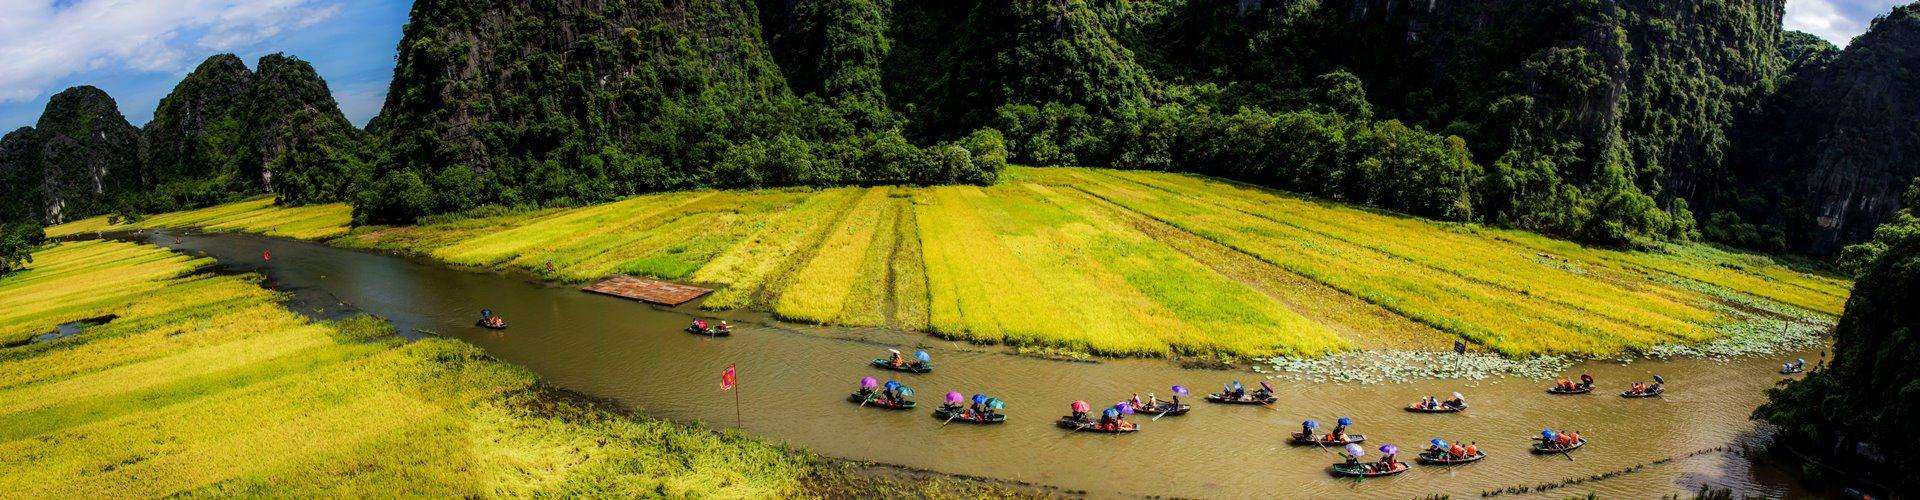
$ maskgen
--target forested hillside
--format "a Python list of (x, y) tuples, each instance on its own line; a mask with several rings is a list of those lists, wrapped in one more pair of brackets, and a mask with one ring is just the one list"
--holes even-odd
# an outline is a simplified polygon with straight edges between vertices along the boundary
[(110, 95), (92, 86), (74, 87), (53, 97), (36, 126), (17, 130), (0, 140), (0, 221), (31, 221), (52, 224), (111, 212), (128, 216), (199, 207), (267, 193), (279, 194), (283, 204), (343, 200), (370, 175), (365, 159), (370, 153), (357, 129), (342, 115), (326, 85), (308, 62), (279, 54), (262, 57), (255, 72), (230, 53), (208, 58), (161, 100), (152, 120), (139, 130), (129, 124)]
[[(1911, 76), (1920, 7), (1898, 8), (1843, 51), (1803, 33), (1782, 32), (1783, 0), (1238, 0), (1055, 0), (1024, 2), (912, 2), (892, 0), (560, 0), (541, 2), (422, 0), (414, 3), (383, 112), (363, 134), (346, 124), (309, 65), (271, 55), (252, 73), (233, 57), (212, 58), (168, 97), (143, 135), (132, 211), (167, 210), (271, 191), (285, 204), (348, 198), (362, 223), (390, 223), (487, 206), (573, 205), (669, 189), (800, 185), (993, 183), (1005, 162), (1198, 172), (1434, 218), (1520, 228), (1617, 247), (1696, 237), (1765, 250), (1829, 253), (1861, 240), (1900, 208), (1898, 193), (1914, 175), (1920, 84)], [(45, 152), (35, 133), (22, 132), (0, 152), (5, 175), (33, 179)], [(0, 213), (46, 220), (44, 203)], [(107, 202), (74, 201), (99, 214)]]

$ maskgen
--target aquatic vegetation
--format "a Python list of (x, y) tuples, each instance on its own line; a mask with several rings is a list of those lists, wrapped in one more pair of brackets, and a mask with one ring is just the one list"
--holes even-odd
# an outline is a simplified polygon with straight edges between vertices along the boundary
[[(806, 494), (810, 481), (858, 488), (859, 478), (812, 455), (741, 436), (620, 415), (544, 390), (530, 372), (491, 360), (476, 346), (449, 340), (398, 341), (388, 323), (365, 316), (318, 324), (278, 306), (276, 293), (259, 288), (256, 277), (191, 273), (207, 263), (147, 245), (93, 241), (57, 244), (37, 252), (37, 268), (0, 280), (0, 298), (12, 324), (36, 329), (75, 314), (116, 313), (116, 320), (57, 341), (0, 349), (0, 497), (152, 497), (182, 495), (300, 497), (383, 495), (456, 496), (782, 497)], [(37, 299), (44, 294), (108, 297), (76, 309)]]
[(1573, 360), (1566, 357), (1549, 355), (1515, 359), (1492, 353), (1474, 352), (1459, 354), (1449, 351), (1378, 350), (1349, 352), (1314, 358), (1295, 358), (1279, 357), (1267, 359), (1252, 367), (1258, 373), (1273, 373), (1268, 377), (1316, 383), (1332, 382), (1365, 384), (1392, 383), (1431, 379), (1462, 379), (1479, 380), (1509, 377), (1528, 379), (1546, 379), (1562, 372)]
[[(282, 208), (262, 199), (149, 218), (130, 227), (206, 226), (216, 230), (276, 230), (329, 238), (333, 244), (425, 255), (458, 264), (524, 270), (552, 279), (581, 283), (620, 273), (694, 282), (718, 289), (700, 305), (707, 309), (760, 308), (794, 321), (926, 331), (943, 337), (1065, 352), (1129, 356), (1305, 357), (1356, 349), (1441, 350), (1460, 339), (1508, 357), (1764, 353), (1807, 343), (1811, 333), (1766, 334), (1783, 318), (1814, 327), (1829, 322), (1847, 297), (1848, 280), (1793, 269), (1778, 260), (1700, 245), (1672, 245), (1660, 251), (1602, 250), (1530, 233), (1424, 220), (1195, 175), (1072, 168), (1013, 168), (1000, 185), (708, 191), (650, 194), (587, 207), (513, 210), (492, 208), (430, 218), (415, 226), (344, 229), (345, 217), (317, 207)], [(91, 220), (54, 228), (55, 235), (99, 230), (105, 221)]]

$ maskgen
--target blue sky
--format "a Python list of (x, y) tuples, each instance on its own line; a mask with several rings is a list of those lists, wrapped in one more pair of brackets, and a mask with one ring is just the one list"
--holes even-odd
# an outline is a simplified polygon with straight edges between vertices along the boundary
[[(49, 96), (73, 85), (92, 84), (114, 96), (127, 119), (138, 127), (148, 121), (158, 102), (181, 78), (209, 55), (233, 52), (252, 64), (262, 55), (282, 51), (313, 63), (352, 122), (362, 126), (378, 112), (391, 77), (395, 52), (411, 0), (0, 0), (0, 133), (35, 123)], [(1810, 32), (1843, 46), (1875, 17), (1908, 0), (1789, 0), (1784, 21), (1787, 28)]]

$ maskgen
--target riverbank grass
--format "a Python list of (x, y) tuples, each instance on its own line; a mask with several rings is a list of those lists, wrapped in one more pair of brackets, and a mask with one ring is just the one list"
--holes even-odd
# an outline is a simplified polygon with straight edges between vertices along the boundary
[[(1842, 309), (1850, 281), (1796, 270), (1771, 258), (1682, 243), (1654, 252), (1591, 248), (1528, 233), (1429, 221), (1195, 175), (1074, 168), (1011, 168), (999, 185), (707, 191), (648, 194), (597, 206), (519, 211), (488, 209), (405, 227), (304, 229), (331, 244), (426, 255), (457, 264), (526, 270), (553, 279), (580, 283), (623, 272), (716, 286), (703, 308), (758, 308), (790, 321), (928, 331), (942, 337), (1055, 351), (1123, 356), (1298, 357), (1361, 349), (1442, 350), (1457, 340), (1510, 357), (1545, 355), (1610, 356), (1713, 341), (1732, 331), (1789, 317), (1831, 318)], [(219, 229), (271, 228), (275, 218), (311, 225), (323, 218), (253, 201), (149, 218), (131, 227), (170, 227), (200, 219)], [(97, 218), (53, 229), (55, 235), (109, 228)]]
[(0, 349), (0, 498), (39, 498), (202, 496), (334, 497), (339, 496), (463, 496), (776, 497), (812, 495), (811, 484), (844, 480), (844, 475), (811, 455), (735, 435), (622, 416), (544, 389), (530, 372), (494, 361), (469, 343), (435, 339), (403, 343), (383, 321), (360, 317), (318, 324), (287, 311), (251, 277), (196, 272), (208, 263), (154, 247), (114, 241), (60, 243), (36, 252), (34, 267), (0, 280), (0, 323), (15, 332), (42, 332), (74, 318), (116, 315), (114, 320), (62, 339)]

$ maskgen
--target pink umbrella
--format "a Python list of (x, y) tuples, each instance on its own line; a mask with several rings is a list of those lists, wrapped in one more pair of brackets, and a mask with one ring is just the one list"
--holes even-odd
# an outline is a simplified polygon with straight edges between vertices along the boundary
[(860, 381), (860, 387), (867, 389), (872, 389), (878, 386), (878, 380), (870, 376), (868, 377), (863, 377)]
[(1085, 401), (1080, 401), (1078, 400), (1071, 403), (1071, 408), (1073, 412), (1080, 413), (1086, 413), (1090, 412), (1090, 405)]
[(964, 396), (958, 391), (950, 391), (945, 396), (945, 401), (949, 404), (960, 404), (963, 400)]

